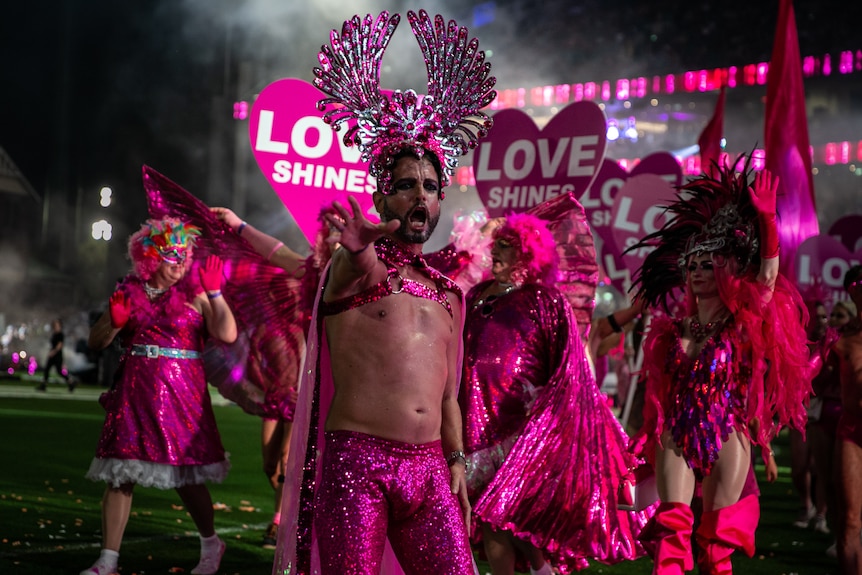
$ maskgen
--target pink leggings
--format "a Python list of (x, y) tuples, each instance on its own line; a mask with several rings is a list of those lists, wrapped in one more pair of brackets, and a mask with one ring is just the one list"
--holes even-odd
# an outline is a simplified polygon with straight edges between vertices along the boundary
[(443, 456), (440, 441), (418, 445), (399, 442), (350, 431), (332, 431), (325, 434), (326, 447), (322, 462), (322, 479), (316, 501), (314, 527), (319, 548), (322, 572), (326, 575), (378, 575), (387, 536), (405, 574), (412, 575), (431, 573), (443, 575), (465, 575), (473, 573), (472, 558), (462, 513), (457, 499), (450, 491), (451, 476)]

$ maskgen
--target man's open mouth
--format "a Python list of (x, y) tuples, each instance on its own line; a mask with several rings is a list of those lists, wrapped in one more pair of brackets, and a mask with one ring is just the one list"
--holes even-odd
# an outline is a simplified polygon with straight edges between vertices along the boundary
[(426, 207), (422, 206), (418, 206), (409, 213), (408, 219), (411, 225), (415, 227), (419, 227), (423, 226), (427, 223), (428, 219), (428, 212)]

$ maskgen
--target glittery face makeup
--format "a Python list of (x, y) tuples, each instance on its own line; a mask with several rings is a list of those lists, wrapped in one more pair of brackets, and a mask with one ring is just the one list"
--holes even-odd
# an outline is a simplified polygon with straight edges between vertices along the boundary
[(401, 224), (393, 234), (405, 243), (425, 243), (430, 237), (437, 225), (440, 215), (440, 186), (435, 168), (429, 160), (408, 156), (400, 159), (393, 170), (392, 193), (382, 197), (381, 218), (386, 221), (398, 220)]
[(690, 258), (686, 267), (688, 284), (691, 290), (694, 295), (704, 297), (718, 295), (717, 285), (714, 273), (714, 263), (710, 254), (698, 254)]

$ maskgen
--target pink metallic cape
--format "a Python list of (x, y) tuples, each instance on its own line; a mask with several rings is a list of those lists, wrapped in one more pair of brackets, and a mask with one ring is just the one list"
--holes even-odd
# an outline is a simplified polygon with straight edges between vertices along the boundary
[[(626, 450), (628, 438), (595, 383), (571, 306), (563, 294), (555, 288), (531, 284), (496, 299), (492, 315), (482, 316), (483, 305), (469, 309), (465, 340), (465, 364), (461, 401), (465, 424), (465, 445), (468, 452), (501, 443), (511, 436), (517, 437), (506, 458), (474, 505), (473, 516), (498, 528), (506, 529), (544, 550), (553, 565), (563, 573), (587, 567), (589, 557), (607, 563), (635, 559), (645, 553), (636, 538), (652, 514), (652, 508), (638, 513), (617, 510), (618, 483), (637, 462)], [(477, 285), (467, 299), (472, 304), (487, 283)]]
[[(739, 334), (731, 336), (751, 350), (751, 358), (735, 358), (750, 365), (751, 377), (744, 403), (738, 414), (744, 420), (737, 423), (737, 429), (744, 432), (756, 444), (766, 446), (784, 426), (790, 425), (804, 433), (807, 419), (806, 405), (811, 394), (811, 380), (813, 375), (801, 316), (804, 305), (798, 291), (783, 275), (779, 275), (772, 298), (763, 304), (763, 286), (752, 280), (737, 281), (734, 293), (726, 297)], [(644, 371), (646, 379), (646, 393), (643, 428), (632, 440), (634, 451), (653, 458), (658, 437), (669, 426), (668, 417), (671, 403), (681, 382), (674, 381), (668, 372), (666, 361), (678, 339), (679, 330), (670, 318), (655, 317), (644, 343)], [(756, 417), (761, 423), (759, 432), (753, 437), (747, 424)], [(731, 373), (738, 370), (732, 366)]]
[[(324, 436), (325, 423), (334, 393), (330, 359), (323, 319), (318, 314), (319, 303), (327, 280), (329, 268), (328, 263), (321, 276), (321, 280), (314, 303), (312, 319), (308, 335), (306, 354), (301, 373), (299, 393), (294, 416), (289, 455), (283, 488), (282, 517), (273, 565), (273, 575), (321, 575), (319, 553), (312, 527), (314, 497), (321, 478), (321, 464), (325, 445)], [(387, 541), (386, 549), (380, 575), (404, 575)], [(306, 541), (310, 547), (310, 571), (301, 570), (303, 547)], [(459, 349), (458, 368), (460, 370), (463, 349)], [(462, 319), (464, 314), (462, 301)]]
[(233, 345), (209, 341), (204, 357), (208, 381), (216, 387), (221, 395), (237, 404), (247, 413), (273, 419), (292, 420), (300, 365), (305, 345), (301, 282), (280, 268), (271, 264), (254, 250), (250, 244), (217, 218), (198, 198), (150, 167), (144, 165), (143, 172), (150, 217), (159, 219), (168, 216), (181, 218), (184, 222), (200, 227), (202, 232), (195, 245), (195, 260), (204, 262), (207, 255), (216, 254), (225, 264), (224, 272), (226, 277), (222, 291), (233, 312), (239, 328), (239, 337)]

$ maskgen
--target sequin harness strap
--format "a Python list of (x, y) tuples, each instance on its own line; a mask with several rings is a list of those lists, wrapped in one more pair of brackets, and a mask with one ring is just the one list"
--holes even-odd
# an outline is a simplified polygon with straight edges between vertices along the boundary
[[(381, 299), (392, 294), (405, 293), (418, 297), (434, 301), (442, 305), (452, 317), (453, 313), (451, 305), (445, 291), (453, 291), (461, 298), (461, 289), (455, 282), (427, 264), (423, 256), (409, 252), (390, 238), (384, 237), (375, 242), (375, 248), (379, 259), (386, 264), (388, 276), (385, 280), (358, 293), (332, 302), (321, 301), (319, 309), (322, 315), (336, 315), (343, 312)], [(436, 283), (436, 289), (427, 286), (421, 282), (402, 277), (398, 270), (398, 266), (410, 265), (420, 270)]]

